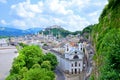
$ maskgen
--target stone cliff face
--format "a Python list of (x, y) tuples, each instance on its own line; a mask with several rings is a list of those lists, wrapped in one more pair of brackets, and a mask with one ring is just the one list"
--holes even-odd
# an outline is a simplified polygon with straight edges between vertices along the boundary
[(91, 33), (92, 40), (95, 51), (95, 54), (93, 60), (94, 60), (93, 65), (94, 63), (93, 71), (90, 79), (93, 80), (119, 80), (120, 78), (120, 1), (118, 0), (108, 0), (108, 5), (106, 5), (101, 15), (100, 14), (99, 23), (94, 26)]

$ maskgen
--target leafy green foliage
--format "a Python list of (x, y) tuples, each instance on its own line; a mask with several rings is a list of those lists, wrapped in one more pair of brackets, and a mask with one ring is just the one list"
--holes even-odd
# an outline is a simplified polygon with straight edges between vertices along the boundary
[(51, 66), (50, 61), (43, 61), (41, 65), (41, 68), (44, 68), (48, 70), (51, 70)]
[[(42, 32), (46, 35), (51, 34), (53, 34), (54, 36), (65, 37), (70, 34), (71, 34), (71, 32), (63, 29), (64, 28), (55, 28), (51, 29), (48, 29)], [(40, 33), (42, 33), (41, 31)]]
[(34, 68), (36, 69), (31, 69), (25, 74), (23, 79), (21, 80), (54, 80), (55, 77), (53, 72), (51, 71), (47, 71), (49, 70), (38, 68)]
[(43, 60), (42, 59), (43, 55), (42, 50), (37, 46), (35, 46), (31, 45), (33, 46), (28, 46), (23, 48), (20, 52), (21, 55), (22, 53), (25, 57), (24, 61), (26, 62), (26, 65), (25, 65), (28, 69), (32, 67), (33, 65), (37, 63), (41, 63)]
[(92, 30), (95, 25), (90, 25), (86, 27), (82, 30), (81, 35), (82, 35), (86, 38), (88, 39), (89, 35), (91, 34)]
[(80, 34), (83, 32), (81, 31), (76, 31), (71, 33), (73, 34), (71, 35), (75, 35)]
[(44, 57), (45, 62), (46, 61), (50, 61), (52, 70), (55, 69), (55, 68), (57, 65), (58, 64), (56, 56), (50, 53), (47, 53)]
[(16, 58), (14, 60), (12, 67), (11, 71), (10, 69), (11, 74), (15, 74), (13, 73), (18, 74), (21, 69), (25, 66), (24, 56), (22, 55), (21, 55)]
[(82, 32), (82, 34), (87, 33), (91, 33), (92, 29), (94, 26), (95, 25), (90, 25), (86, 27), (85, 27)]
[[(103, 53), (100, 54), (105, 56), (102, 57), (104, 57), (104, 61), (102, 61), (104, 64), (102, 68), (101, 69), (102, 72), (101, 73), (100, 79), (104, 79), (109, 80), (109, 79), (114, 80), (116, 80), (120, 78), (119, 73), (120, 75), (120, 69), (119, 71), (120, 65), (119, 66), (120, 62), (120, 55), (119, 57), (120, 49), (120, 34), (119, 36), (120, 32), (120, 30), (113, 29), (109, 31), (106, 35), (103, 40), (104, 40), (101, 44), (100, 48), (101, 47), (99, 50), (101, 50)], [(115, 31), (119, 31), (119, 32), (117, 32)], [(109, 35), (110, 33), (111, 35), (112, 36)]]
[(34, 45), (28, 46), (29, 45), (25, 46), (19, 51), (19, 55), (16, 59), (15, 57), (12, 67), (10, 71), (10, 75), (5, 79), (8, 80), (54, 80), (55, 76), (52, 70), (50, 69), (52, 68), (54, 69), (57, 64), (56, 65), (57, 61), (56, 56), (54, 56), (54, 55), (50, 53), (46, 55), (42, 52), (42, 49), (41, 49), (37, 46)]
[(2, 38), (9, 38), (6, 36), (0, 36), (0, 40)]
[(33, 69), (36, 68), (40, 68), (42, 67), (38, 64), (34, 64), (32, 67)]
[(9, 75), (6, 79), (7, 80), (20, 80), (18, 78), (18, 74), (11, 74), (13, 75)]
[(119, 20), (120, 14), (120, 1), (118, 0), (109, 0), (109, 4), (104, 8), (103, 12), (100, 17), (99, 20), (99, 24), (98, 24), (94, 27), (93, 28), (91, 35), (93, 39), (92, 38), (94, 45), (96, 54), (94, 55), (95, 67), (95, 68), (93, 72), (93, 77), (92, 75), (91, 80), (119, 80), (120, 78), (120, 23), (119, 25), (120, 19)]
[(81, 33), (81, 31), (69, 32), (71, 31), (65, 30), (62, 28), (54, 28), (52, 29), (48, 29), (44, 31), (41, 31), (40, 33), (44, 32), (43, 33), (43, 34), (48, 35), (48, 34), (52, 34), (53, 36), (57, 36), (58, 38), (65, 37), (71, 34), (72, 35), (82, 34)]
[(29, 45), (23, 43), (19, 43), (19, 44), (21, 47), (25, 47)]

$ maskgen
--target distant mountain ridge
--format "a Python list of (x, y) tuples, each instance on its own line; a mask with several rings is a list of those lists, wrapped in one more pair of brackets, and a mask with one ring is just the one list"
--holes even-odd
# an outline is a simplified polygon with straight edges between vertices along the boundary
[(21, 36), (29, 34), (33, 34), (37, 33), (43, 29), (41, 28), (32, 28), (25, 30), (18, 29), (6, 27), (0, 27), (0, 36)]
[(43, 28), (39, 28), (35, 27), (37, 28), (31, 28), (24, 30), (26, 33), (33, 34), (37, 33), (42, 30), (43, 30)]
[(37, 27), (24, 30), (14, 28), (6, 27), (0, 27), (0, 36), (9, 36), (7, 37), (12, 36), (23, 36), (29, 34), (35, 34), (39, 32), (40, 33), (42, 33), (42, 31), (45, 35), (52, 34), (55, 36), (58, 36), (65, 37), (70, 34), (74, 35), (79, 34), (81, 34), (81, 31), (71, 32), (67, 30), (66, 30), (60, 26), (56, 25), (55, 25), (48, 27), (44, 29), (45, 28), (37, 28)]

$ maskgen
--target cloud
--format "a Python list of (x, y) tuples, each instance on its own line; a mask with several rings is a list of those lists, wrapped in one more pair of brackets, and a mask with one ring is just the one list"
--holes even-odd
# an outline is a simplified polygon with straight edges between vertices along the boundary
[(1, 20), (0, 23), (3, 25), (7, 25), (7, 22), (5, 20)]
[[(42, 7), (42, 3), (34, 4), (30, 4), (30, 2), (26, 1), (28, 2), (24, 2), (16, 4), (11, 6), (12, 11), (11, 12), (12, 15), (16, 15), (17, 16), (23, 18), (31, 18), (35, 17), (35, 14), (40, 13), (42, 12), (41, 7)], [(14, 13), (15, 13), (16, 14), (14, 14)]]
[[(99, 1), (94, 1), (93, 4), (95, 6), (100, 6), (104, 5), (108, 4), (108, 1), (107, 0), (103, 1), (97, 0)], [(103, 6), (103, 7), (104, 7), (105, 6)]]
[(11, 20), (11, 25), (13, 25), (17, 27), (19, 26), (19, 28), (24, 29), (31, 27), (47, 27), (53, 25), (60, 25), (66, 29), (70, 30), (71, 31), (81, 30), (85, 27), (91, 24), (98, 22), (97, 20), (105, 4), (103, 6), (102, 3), (106, 2), (104, 1), (99, 1), (98, 5), (97, 2), (96, 4), (97, 0), (45, 0), (43, 1), (41, 0), (36, 3), (32, 4), (30, 0), (26, 0), (26, 1), (15, 4), (11, 6), (11, 14), (13, 17), (14, 18), (12, 22)]
[(12, 26), (16, 26), (18, 28), (23, 29), (27, 27), (26, 23), (24, 21), (18, 20), (14, 20), (10, 23), (14, 25)]
[(95, 11), (88, 14), (88, 16), (90, 20), (89, 22), (92, 24), (97, 23), (98, 23), (98, 19), (100, 15), (101, 10), (97, 10), (99, 11)]
[(0, 0), (0, 3), (7, 3), (7, 0)]

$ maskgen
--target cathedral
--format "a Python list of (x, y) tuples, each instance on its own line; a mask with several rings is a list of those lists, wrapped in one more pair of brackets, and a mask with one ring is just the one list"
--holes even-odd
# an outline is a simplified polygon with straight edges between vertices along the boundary
[(80, 74), (83, 70), (83, 65), (84, 67), (83, 62), (84, 52), (84, 48), (83, 43), (66, 43), (64, 47), (65, 50), (63, 54), (58, 54), (60, 53), (56, 54), (55, 54), (57, 58), (59, 63), (58, 66), (64, 73), (69, 74)]

